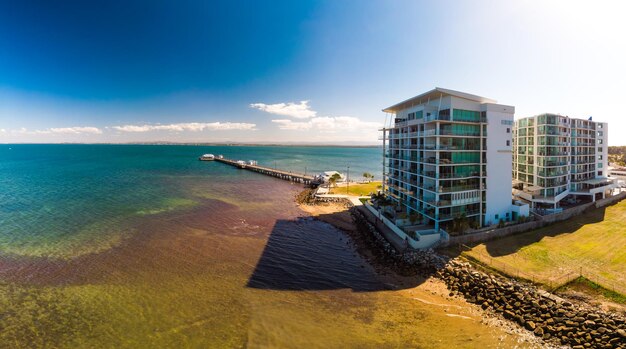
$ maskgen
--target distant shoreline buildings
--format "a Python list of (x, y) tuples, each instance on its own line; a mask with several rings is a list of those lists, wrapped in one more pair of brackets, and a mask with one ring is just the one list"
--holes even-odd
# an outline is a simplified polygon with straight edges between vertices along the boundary
[(532, 210), (558, 211), (564, 198), (575, 203), (577, 199), (592, 200), (603, 198), (615, 186), (608, 177), (608, 124), (552, 114), (544, 114), (514, 121), (515, 107), (499, 104), (494, 100), (462, 92), (441, 88), (436, 88), (383, 109), (393, 117), (383, 131), (383, 192), (395, 205), (393, 214), (399, 217), (411, 217), (412, 225), (421, 225), (426, 229), (453, 229), (456, 220), (464, 219), (469, 227), (476, 229), (529, 216)]

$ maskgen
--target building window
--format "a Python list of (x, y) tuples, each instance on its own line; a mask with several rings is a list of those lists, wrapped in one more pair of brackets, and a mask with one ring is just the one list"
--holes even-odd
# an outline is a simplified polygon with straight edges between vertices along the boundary
[(499, 220), (499, 214), (495, 214), (495, 220)]
[(506, 142), (506, 146), (510, 146), (510, 142), (508, 139)]
[(506, 128), (506, 133), (510, 133), (510, 128)]
[(456, 121), (476, 122), (480, 122), (481, 120), (481, 113), (476, 111), (465, 110), (459, 109), (453, 109), (453, 120)]
[(598, 147), (598, 150), (597, 151), (601, 153), (602, 151), (603, 153), (602, 147)]
[(602, 176), (603, 174), (603, 172), (602, 171), (598, 171), (598, 176)]

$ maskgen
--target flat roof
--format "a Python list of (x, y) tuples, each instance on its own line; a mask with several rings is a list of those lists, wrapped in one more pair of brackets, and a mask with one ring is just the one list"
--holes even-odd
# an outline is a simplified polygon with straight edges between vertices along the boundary
[(441, 97), (452, 96), (465, 99), (482, 103), (497, 103), (497, 101), (492, 99), (487, 98), (462, 92), (438, 87), (434, 88), (434, 89), (416, 96), (408, 99), (384, 109), (383, 112), (389, 112), (393, 113), (417, 105), (425, 103), (432, 99), (437, 99)]
[(586, 180), (581, 183), (583, 183), (591, 185), (595, 185), (605, 183), (609, 183), (613, 181), (611, 178), (593, 178), (595, 179)]

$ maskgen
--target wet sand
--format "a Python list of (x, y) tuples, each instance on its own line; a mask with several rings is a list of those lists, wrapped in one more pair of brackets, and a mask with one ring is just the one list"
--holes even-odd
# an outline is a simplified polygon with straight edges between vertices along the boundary
[[(447, 316), (479, 323), (503, 331), (508, 335), (515, 336), (517, 341), (526, 345), (541, 347), (545, 346), (543, 342), (527, 331), (513, 323), (503, 319), (493, 314), (488, 313), (476, 305), (466, 302), (461, 296), (450, 297), (448, 288), (444, 282), (434, 277), (410, 276), (399, 275), (390, 268), (378, 261), (369, 250), (369, 246), (364, 246), (362, 242), (355, 240), (356, 228), (353, 223), (349, 211), (350, 205), (338, 202), (328, 203), (300, 204), (297, 206), (305, 212), (315, 218), (333, 225), (339, 229), (348, 233), (360, 254), (377, 270), (378, 275), (385, 279), (388, 284), (396, 286), (401, 289), (396, 293), (402, 296), (426, 305), (439, 307)], [(411, 286), (418, 280), (417, 286)]]

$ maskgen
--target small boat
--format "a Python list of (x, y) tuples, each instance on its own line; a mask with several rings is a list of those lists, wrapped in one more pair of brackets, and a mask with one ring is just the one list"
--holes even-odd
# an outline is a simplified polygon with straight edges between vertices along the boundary
[(237, 161), (236, 163), (238, 167), (243, 169), (244, 168), (246, 167), (246, 162), (242, 160)]
[(256, 166), (257, 165), (257, 161), (253, 160), (249, 160), (248, 163), (248, 165)]
[(224, 159), (224, 156), (220, 154), (220, 155), (217, 156), (218, 159)]
[(212, 154), (205, 154), (200, 157), (199, 158), (200, 161), (213, 161), (215, 158), (216, 157)]

